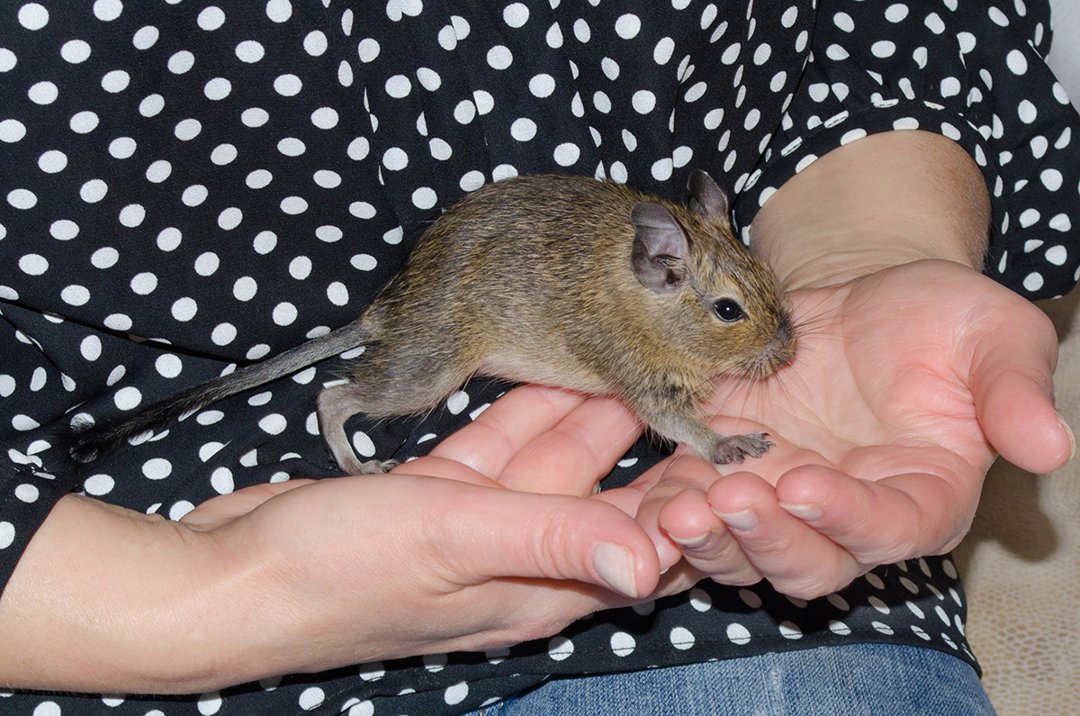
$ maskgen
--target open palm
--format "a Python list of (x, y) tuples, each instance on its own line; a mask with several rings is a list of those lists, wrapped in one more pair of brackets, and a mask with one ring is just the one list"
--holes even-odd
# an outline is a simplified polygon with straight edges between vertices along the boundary
[(664, 567), (685, 556), (689, 565), (726, 583), (747, 583), (767, 577), (781, 592), (812, 598), (841, 587), (875, 565), (951, 550), (966, 532), (974, 513), (984, 475), (998, 453), (1025, 469), (1040, 473), (1061, 466), (1072, 454), (1071, 436), (1053, 408), (1052, 381), (1057, 342), (1051, 323), (1037, 308), (990, 280), (956, 263), (924, 261), (884, 270), (840, 286), (797, 292), (791, 296), (802, 331), (797, 359), (770, 380), (753, 384), (726, 381), (718, 387), (714, 426), (721, 431), (767, 430), (777, 444), (763, 458), (717, 469), (685, 452), (659, 467), (643, 484), (655, 483), (637, 515), (657, 543)]

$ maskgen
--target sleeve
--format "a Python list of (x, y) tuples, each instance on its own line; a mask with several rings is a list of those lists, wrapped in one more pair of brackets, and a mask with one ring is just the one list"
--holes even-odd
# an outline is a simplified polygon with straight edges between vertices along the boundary
[(970, 0), (901, 3), (821, 2), (805, 71), (761, 164), (748, 180), (736, 206), (736, 221), (745, 230), (764, 201), (787, 179), (830, 150), (876, 132), (915, 129), (943, 134), (968, 150), (984, 174), (993, 206), (985, 273), (1031, 300), (1063, 295), (1076, 283), (1080, 252), (1073, 226), (1080, 222), (1080, 163), (1076, 162), (1072, 135), (1080, 129), (1080, 117), (1045, 62), (1050, 43), (1049, 6), (1043, 2), (974, 2)]

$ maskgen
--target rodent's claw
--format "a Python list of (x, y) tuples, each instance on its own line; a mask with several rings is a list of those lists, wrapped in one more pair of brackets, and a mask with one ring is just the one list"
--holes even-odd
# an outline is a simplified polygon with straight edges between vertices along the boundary
[(759, 457), (767, 452), (775, 443), (768, 439), (768, 433), (761, 432), (749, 434), (726, 436), (719, 439), (715, 447), (712, 458), (715, 464), (742, 463), (746, 456)]

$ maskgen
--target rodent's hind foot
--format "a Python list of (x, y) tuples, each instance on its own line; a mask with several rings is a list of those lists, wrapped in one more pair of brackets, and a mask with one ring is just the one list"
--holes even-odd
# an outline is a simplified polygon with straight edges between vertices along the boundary
[(714, 447), (712, 461), (717, 464), (742, 463), (747, 456), (756, 458), (766, 453), (775, 443), (768, 439), (769, 434), (764, 432), (726, 436), (721, 436)]

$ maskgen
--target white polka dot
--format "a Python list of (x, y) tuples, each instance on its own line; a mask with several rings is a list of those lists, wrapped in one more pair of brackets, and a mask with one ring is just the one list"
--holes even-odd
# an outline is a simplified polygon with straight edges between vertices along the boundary
[(24, 189), (14, 189), (8, 193), (7, 198), (8, 203), (14, 208), (25, 210), (33, 208), (37, 203), (37, 196), (31, 191)]
[(257, 169), (249, 173), (245, 180), (245, 184), (250, 188), (255, 189), (262, 189), (269, 185), (273, 179), (273, 175), (268, 171), (264, 169)]
[(272, 313), (273, 320), (276, 325), (283, 326), (288, 326), (295, 322), (298, 314), (296, 307), (292, 304), (288, 302), (282, 302), (275, 306)]
[(266, 7), (266, 13), (268, 18), (272, 21), (278, 23), (283, 23), (288, 21), (292, 15), (292, 6), (290, 0), (268, 0)]
[(322, 107), (312, 112), (311, 119), (312, 124), (320, 129), (329, 130), (337, 126), (339, 122), (339, 116), (337, 111), (329, 107)]
[(254, 297), (258, 289), (258, 285), (254, 278), (247, 275), (236, 280), (233, 287), (233, 294), (236, 299), (242, 301), (249, 301)]
[(195, 207), (201, 205), (207, 198), (209, 193), (207, 187), (200, 185), (192, 185), (183, 190), (181, 196), (181, 200), (187, 207)]
[(105, 74), (101, 81), (102, 88), (108, 92), (116, 94), (123, 91), (130, 85), (130, 74), (123, 70), (114, 70)]
[(202, 130), (202, 123), (193, 118), (186, 118), (177, 123), (174, 129), (174, 136), (181, 141), (190, 141), (199, 135)]
[(238, 208), (234, 207), (230, 207), (223, 210), (218, 217), (218, 226), (224, 230), (231, 230), (239, 226), (243, 219), (243, 212)]
[(110, 268), (116, 264), (119, 259), (119, 252), (115, 249), (111, 247), (104, 247), (94, 252), (91, 257), (91, 264), (96, 268), (104, 270)]
[(62, 290), (60, 295), (62, 300), (66, 303), (73, 306), (82, 306), (89, 302), (90, 298), (90, 292), (86, 287), (72, 284), (66, 287)]
[(513, 63), (513, 57), (511, 51), (506, 47), (502, 45), (498, 45), (493, 47), (488, 51), (486, 59), (489, 66), (497, 70), (505, 70)]
[(72, 64), (79, 64), (87, 60), (91, 54), (91, 47), (87, 42), (77, 39), (66, 41), (60, 51), (61, 57), (66, 61)]
[(197, 18), (197, 23), (200, 28), (206, 31), (214, 31), (220, 28), (225, 22), (225, 13), (218, 7), (214, 6), (210, 6), (203, 9), (199, 14)]
[(323, 689), (313, 686), (305, 689), (300, 695), (298, 701), (300, 708), (306, 711), (317, 708), (325, 702), (326, 695)]
[(120, 213), (119, 218), (120, 223), (126, 227), (131, 228), (138, 227), (144, 221), (146, 213), (143, 206), (136, 204), (131, 204), (123, 208)]
[(626, 40), (630, 40), (636, 37), (639, 33), (641, 29), (641, 19), (636, 15), (627, 13), (621, 16), (616, 20), (615, 29), (620, 38)]
[(179, 357), (173, 354), (164, 354), (155, 359), (155, 369), (160, 376), (170, 379), (177, 377), (182, 372), (183, 364)]
[(339, 227), (331, 225), (323, 225), (316, 229), (315, 234), (318, 239), (326, 243), (333, 243), (339, 241), (344, 237), (344, 233)]
[(612, 651), (616, 656), (623, 657), (627, 656), (635, 650), (636, 646), (636, 640), (628, 633), (621, 631), (617, 631), (610, 637), (610, 647)]
[(144, 98), (139, 105), (139, 111), (142, 116), (148, 118), (157, 116), (163, 110), (165, 105), (165, 101), (162, 95), (158, 94), (151, 94)]
[(189, 297), (182, 297), (174, 302), (171, 308), (171, 313), (174, 319), (181, 322), (186, 322), (192, 320), (198, 311), (198, 305), (196, 301)]
[(652, 111), (656, 105), (656, 97), (654, 93), (648, 90), (638, 90), (632, 97), (632, 105), (635, 111), (641, 114), (646, 114)]
[(445, 690), (443, 695), (445, 703), (449, 705), (456, 705), (461, 703), (467, 698), (469, 691), (468, 683), (463, 681), (449, 687)]
[(574, 652), (574, 645), (571, 640), (563, 636), (556, 636), (551, 639), (548, 644), (548, 657), (555, 661), (562, 661), (570, 657)]
[(205, 277), (212, 276), (218, 269), (220, 265), (220, 258), (214, 252), (204, 252), (197, 257), (194, 264), (194, 268), (197, 274)]
[(580, 149), (576, 144), (570, 143), (564, 143), (556, 146), (553, 156), (555, 162), (560, 166), (565, 167), (569, 167), (577, 163), (580, 157)]
[(102, 496), (111, 492), (115, 486), (115, 482), (113, 478), (108, 475), (102, 474), (97, 474), (91, 476), (84, 481), (83, 488), (87, 494), (94, 496)]
[(1030, 292), (1035, 292), (1040, 290), (1043, 286), (1045, 282), (1043, 276), (1037, 272), (1033, 272), (1024, 277), (1023, 284), (1024, 289)]
[(181, 75), (186, 73), (191, 70), (194, 65), (195, 57), (190, 51), (182, 50), (172, 55), (167, 62), (167, 68), (174, 74)]
[[(73, 115), (69, 121), (69, 126), (71, 130), (79, 134), (86, 134), (91, 132), (96, 129), (100, 121), (98, 115), (91, 111), (81, 111)], [(0, 134), (0, 138), (2, 138), (3, 134)]]
[[(12, 119), (6, 119), (0, 122), (0, 140), (9, 143), (14, 143), (19, 141), (26, 135), (26, 127), (22, 122)], [(91, 113), (87, 113), (94, 116), (94, 123), (96, 127), (97, 117)], [(72, 121), (75, 121), (73, 116)]]
[(382, 160), (385, 167), (390, 170), (395, 171), (399, 171), (407, 167), (409, 159), (407, 153), (402, 149), (398, 147), (390, 147), (384, 154)]
[(204, 85), (204, 95), (212, 101), (219, 101), (228, 97), (232, 90), (232, 84), (227, 78), (217, 77), (210, 80)]
[(1061, 188), (1063, 181), (1063, 176), (1059, 170), (1050, 168), (1041, 172), (1040, 176), (1040, 180), (1045, 187), (1051, 191), (1056, 191)]
[(1024, 53), (1017, 49), (1013, 49), (1006, 56), (1006, 63), (1010, 71), (1017, 75), (1022, 75), (1026, 73), (1028, 68), (1028, 63)]
[(512, 123), (511, 128), (511, 136), (516, 140), (522, 142), (529, 141), (535, 137), (537, 130), (537, 126), (535, 122), (528, 118), (519, 118)]
[(282, 199), (279, 206), (283, 213), (290, 215), (298, 215), (304, 213), (308, 208), (308, 203), (303, 197), (297, 196), (289, 196)]
[(265, 56), (265, 49), (259, 42), (251, 40), (241, 41), (236, 47), (235, 52), (237, 58), (246, 63), (254, 63), (259, 61)]
[(302, 89), (302, 81), (298, 76), (291, 74), (285, 74), (275, 78), (273, 85), (276, 92), (281, 95), (287, 97), (291, 97), (297, 95)]
[(156, 275), (148, 272), (144, 272), (133, 277), (130, 284), (132, 291), (138, 295), (147, 295), (151, 293), (157, 288), (158, 282)]
[(59, 90), (55, 84), (49, 81), (44, 81), (33, 84), (29, 89), (27, 94), (30, 100), (39, 105), (48, 105), (54, 102), (57, 98), (59, 94)]
[(211, 333), (211, 339), (215, 345), (224, 346), (228, 345), (235, 340), (237, 333), (237, 329), (231, 324), (227, 323), (223, 323), (216, 326)]
[(16, 534), (14, 527), (10, 522), (4, 521), (0, 521), (0, 549), (5, 549), (9, 547), (13, 544)]
[(748, 643), (751, 639), (751, 635), (748, 628), (736, 622), (729, 625), (726, 629), (726, 636), (733, 644), (742, 645)]
[(172, 463), (163, 458), (153, 458), (144, 463), (142, 467), (142, 472), (145, 477), (152, 480), (159, 480), (167, 478), (172, 473)]
[(283, 415), (277, 414), (270, 414), (261, 419), (258, 424), (261, 429), (268, 434), (273, 435), (279, 435), (287, 428), (287, 421)]
[(696, 639), (693, 633), (684, 627), (679, 626), (672, 629), (669, 634), (669, 640), (673, 647), (679, 650), (686, 650), (690, 649), (695, 645)]
[(33, 31), (40, 30), (48, 24), (49, 20), (49, 14), (46, 8), (37, 3), (27, 3), (20, 8), (18, 12), (18, 22), (25, 28)]
[(132, 41), (137, 50), (146, 50), (152, 47), (156, 43), (159, 38), (159, 32), (155, 26), (144, 26), (137, 31), (133, 36)]
[(436, 206), (438, 199), (436, 192), (432, 189), (428, 187), (420, 187), (414, 191), (411, 198), (413, 205), (422, 210), (429, 210)]
[(398, 74), (389, 78), (385, 84), (385, 91), (390, 96), (398, 99), (406, 97), (411, 91), (412, 87), (411, 81), (404, 75)]
[(35, 486), (27, 483), (23, 483), (16, 487), (14, 491), (16, 498), (25, 503), (30, 504), (35, 503), (40, 496), (40, 490)]
[(372, 271), (377, 265), (377, 261), (374, 256), (367, 254), (358, 254), (352, 258), (350, 262), (352, 266), (361, 271)]
[(347, 286), (344, 283), (335, 281), (330, 284), (326, 290), (328, 300), (335, 306), (344, 306), (348, 304), (349, 300), (349, 294)]
[(373, 441), (368, 434), (362, 431), (355, 431), (351, 437), (351, 443), (354, 449), (360, 456), (369, 458), (374, 456), (376, 452), (376, 448)]
[(102, 347), (101, 340), (96, 336), (87, 336), (80, 344), (80, 353), (84, 359), (91, 362), (100, 358), (102, 351)]

